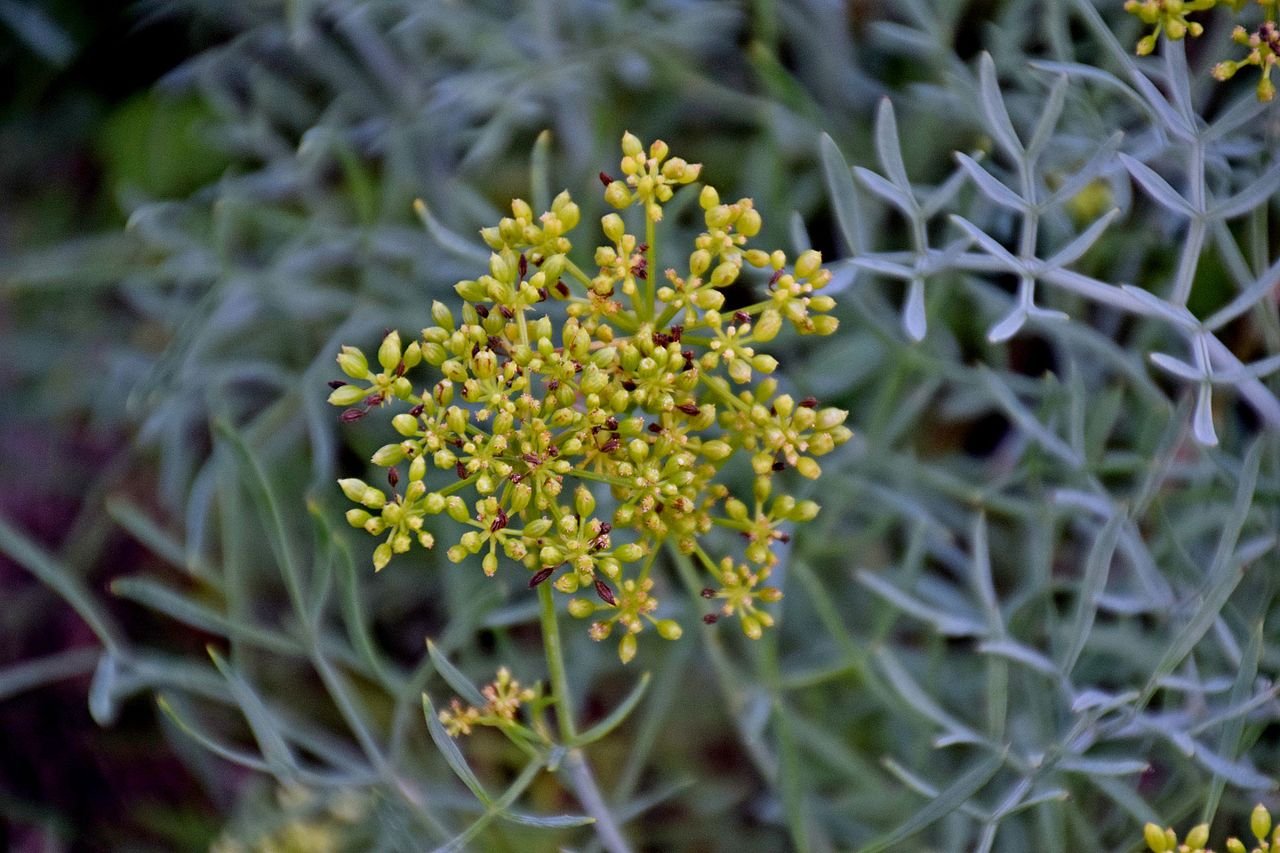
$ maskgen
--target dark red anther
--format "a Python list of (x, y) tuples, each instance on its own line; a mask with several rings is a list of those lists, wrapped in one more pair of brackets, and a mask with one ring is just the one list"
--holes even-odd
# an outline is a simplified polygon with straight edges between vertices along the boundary
[(748, 312), (741, 310), (734, 312), (734, 319), (737, 324), (742, 325), (749, 323), (751, 318)]
[(368, 407), (380, 405), (384, 399), (383, 395), (379, 392), (374, 394), (370, 395), (363, 400), (363, 405)]
[(767, 285), (770, 290), (774, 289), (778, 280), (782, 277), (783, 273), (782, 269), (778, 269), (773, 272), (770, 278)]
[(659, 423), (655, 422), (649, 424), (647, 428), (650, 432), (655, 434), (663, 432), (663, 427)]
[(514, 318), (514, 312), (507, 306), (503, 305), (498, 307), (503, 317), (509, 320)]
[(569, 287), (562, 281), (558, 280), (556, 283), (555, 288), (561, 297), (568, 297), (569, 293)]
[(489, 315), (489, 310), (487, 306), (480, 304), (476, 304), (474, 307), (478, 316), (482, 319), (486, 319)]
[(409, 410), (409, 414), (414, 417), (418, 417), (422, 415), (425, 408), (423, 404), (418, 404), (413, 407)]
[(392, 489), (395, 489), (399, 481), (399, 475), (397, 469), (392, 467), (387, 470), (387, 479), (389, 484)]
[(601, 452), (606, 453), (610, 453), (617, 450), (620, 446), (621, 442), (618, 436), (614, 434), (600, 448)]
[(684, 370), (691, 369), (694, 365), (694, 352), (691, 350), (683, 350), (681, 355), (685, 362)]
[(536, 587), (548, 579), (557, 567), (552, 566), (543, 568), (530, 577), (528, 585), (531, 589)]
[(560, 384), (559, 380), (552, 379), (547, 382), (547, 388), (548, 392), (554, 392), (559, 389)]
[(777, 534), (777, 538), (784, 544), (790, 543), (791, 539), (790, 534), (785, 533)]
[(551, 445), (547, 450), (547, 456), (553, 458), (558, 457), (560, 452), (558, 447), (555, 445)]
[(785, 470), (787, 467), (786, 461), (778, 460), (772, 463), (771, 469), (775, 472)]
[(676, 324), (670, 327), (670, 335), (673, 341), (680, 343), (684, 329), (683, 325)]
[(595, 589), (599, 597), (611, 606), (617, 606), (616, 598), (611, 588), (601, 579), (595, 579)]
[(611, 416), (606, 419), (603, 425), (606, 430), (615, 431), (619, 429), (619, 423), (616, 417)]
[(703, 588), (700, 593), (701, 597), (705, 599), (711, 599), (715, 597), (715, 591), (711, 588)]
[(719, 617), (713, 613), (704, 615), (702, 620), (705, 624), (709, 625), (713, 625), (717, 622)]
[(359, 420), (367, 414), (367, 409), (349, 408), (342, 412), (339, 417), (340, 422), (345, 423), (352, 423)]
[(546, 301), (550, 295), (548, 289), (544, 286), (538, 288), (539, 301)]
[(328, 381), (328, 387), (335, 390), (339, 388), (343, 387), (349, 383), (344, 380), (340, 379), (336, 379)]
[(496, 532), (506, 528), (509, 521), (508, 516), (502, 508), (498, 508), (495, 517), (490, 526), (490, 532)]
[(528, 261), (525, 255), (522, 253), (519, 258), (518, 267), (520, 280), (522, 280), (526, 277), (528, 269)]
[(657, 347), (664, 347), (673, 340), (669, 334), (658, 332), (653, 334), (652, 340), (654, 345)]
[(607, 187), (614, 182), (614, 179), (604, 171), (599, 171), (598, 177), (603, 186)]
[(661, 502), (656, 504), (654, 509), (656, 514), (661, 515), (665, 510), (665, 503)]
[(606, 522), (601, 522), (598, 535), (602, 536), (607, 535), (611, 533), (612, 527), (610, 523)]
[(697, 416), (700, 412), (698, 406), (692, 402), (686, 402), (676, 406), (680, 411), (690, 416)]
[(643, 280), (647, 280), (647, 260), (642, 257), (633, 262), (630, 272), (637, 278)]
[(637, 251), (641, 253), (647, 252), (649, 247), (647, 243), (640, 243), (637, 247)]
[(531, 467), (539, 465), (542, 461), (540, 457), (533, 453), (526, 453), (522, 455), (522, 459)]
[(812, 409), (817, 407), (818, 403), (817, 399), (812, 396), (807, 396), (798, 402), (799, 407)]
[(402, 360), (400, 360), (397, 365), (394, 371), (394, 375), (398, 377), (403, 376), (407, 368), (405, 362)]
[(467, 476), (467, 472), (465, 467), (463, 463), (460, 461), (456, 463), (455, 472), (459, 479), (465, 479)]
[(631, 380), (625, 380), (621, 383), (624, 390), (629, 392), (634, 391), (638, 384)]

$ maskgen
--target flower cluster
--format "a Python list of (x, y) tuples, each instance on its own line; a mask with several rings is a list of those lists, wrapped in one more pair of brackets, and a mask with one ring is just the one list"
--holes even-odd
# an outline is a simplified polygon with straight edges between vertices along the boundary
[(450, 736), (469, 735), (475, 726), (487, 726), (499, 728), (506, 728), (515, 725), (518, 712), (523, 704), (535, 701), (539, 695), (539, 690), (532, 688), (522, 688), (519, 681), (513, 679), (507, 667), (501, 667), (497, 672), (495, 680), (480, 690), (486, 704), (481, 708), (464, 705), (460, 699), (454, 698), (448, 708), (439, 712), (438, 718)]
[[(1203, 25), (1187, 16), (1225, 6), (1235, 13), (1242, 11), (1249, 0), (1126, 0), (1123, 8), (1153, 28), (1137, 43), (1136, 54), (1145, 55), (1152, 53), (1162, 33), (1174, 40), (1202, 35)], [(1238, 25), (1233, 32), (1233, 40), (1249, 49), (1244, 59), (1219, 62), (1213, 69), (1213, 76), (1221, 82), (1229, 79), (1244, 66), (1255, 66), (1262, 70), (1256, 93), (1260, 101), (1267, 102), (1275, 98), (1276, 87), (1269, 77), (1280, 53), (1280, 31), (1277, 27), (1276, 16), (1280, 0), (1256, 0), (1257, 5), (1263, 7), (1265, 19), (1252, 31)]]
[[(1144, 838), (1151, 853), (1213, 853), (1206, 847), (1209, 839), (1209, 828), (1207, 824), (1201, 824), (1191, 828), (1183, 842), (1179, 843), (1176, 833), (1170, 828), (1163, 828), (1149, 822), (1144, 828)], [(1251, 848), (1237, 838), (1232, 837), (1227, 840), (1225, 850), (1229, 853), (1273, 853), (1280, 850), (1280, 827), (1272, 828), (1272, 815), (1262, 804), (1257, 804), (1251, 814), (1250, 827), (1257, 841), (1256, 845)]]
[[(657, 224), (675, 189), (698, 178), (701, 167), (670, 156), (664, 142), (645, 147), (629, 132), (622, 140), (621, 180), (601, 174), (606, 201), (619, 210), (600, 220), (605, 241), (594, 250), (594, 275), (583, 270), (569, 257), (580, 210), (566, 191), (539, 217), (523, 200), (512, 202), (512, 215), (481, 234), (492, 251), (486, 273), (454, 288), (464, 301), (459, 315), (438, 301), (432, 307), (433, 324), (407, 345), (394, 330), (386, 335), (372, 361), (354, 347), (344, 347), (337, 361), (346, 378), (334, 382), (330, 402), (345, 409), (340, 419), (349, 423), (393, 402), (407, 407), (390, 421), (397, 437), (374, 453), (372, 462), (387, 469), (390, 492), (354, 478), (339, 481), (353, 507), (346, 520), (383, 540), (373, 552), (375, 569), (416, 544), (432, 548), (444, 514), (467, 529), (446, 551), (454, 563), (478, 554), (485, 573), (493, 576), (504, 559), (524, 566), (531, 587), (548, 581), (567, 596), (588, 590), (599, 600), (573, 599), (571, 613), (592, 618), (591, 635), (599, 640), (620, 633), (619, 654), (627, 662), (647, 624), (674, 640), (680, 626), (658, 616), (651, 567), (665, 542), (697, 557), (716, 584), (722, 615), (739, 615), (744, 633), (754, 637), (772, 621), (756, 604), (776, 600), (779, 592), (765, 585), (785, 525), (813, 519), (819, 506), (781, 493), (780, 476), (819, 477), (818, 458), (851, 438), (844, 411), (779, 392), (775, 358), (761, 350), (789, 324), (799, 334), (829, 335), (837, 329), (833, 300), (821, 292), (832, 277), (815, 250), (795, 257), (750, 246), (762, 225), (750, 198), (726, 203), (710, 185), (699, 196), (705, 228), (684, 260), (662, 274), (666, 284), (657, 288)], [(698, 543), (715, 526), (737, 531), (745, 543), (745, 563), (713, 559)], [(748, 460), (756, 478), (750, 499), (734, 497), (720, 475), (739, 455)], [(641, 209), (645, 236), (630, 232), (623, 215), (631, 206)], [(729, 287), (737, 287), (741, 309), (725, 309)], [(423, 386), (409, 375), (420, 366), (434, 371)]]
[(1242, 26), (1238, 26), (1234, 29), (1232, 38), (1235, 42), (1248, 48), (1248, 54), (1241, 60), (1220, 62), (1214, 67), (1213, 74), (1217, 80), (1226, 80), (1233, 76), (1240, 68), (1251, 65), (1261, 68), (1261, 77), (1257, 86), (1257, 97), (1264, 102), (1274, 100), (1276, 89), (1275, 85), (1270, 79), (1270, 75), (1280, 56), (1280, 29), (1274, 20), (1267, 19), (1253, 32), (1248, 31)]

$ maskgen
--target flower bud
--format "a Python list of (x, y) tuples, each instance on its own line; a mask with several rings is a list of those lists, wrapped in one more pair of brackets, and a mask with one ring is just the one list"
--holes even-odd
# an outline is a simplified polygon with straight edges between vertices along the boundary
[(797, 259), (795, 263), (795, 276), (800, 279), (808, 279), (821, 268), (822, 257), (820, 252), (811, 249), (804, 252)]
[(626, 184), (621, 181), (613, 181), (605, 190), (604, 197), (605, 201), (613, 207), (619, 209), (623, 209), (629, 206), (632, 202), (632, 196)]
[(633, 562), (642, 558), (645, 554), (645, 549), (643, 545), (634, 542), (623, 545), (616, 550), (615, 554), (620, 561), (625, 562)]
[(618, 653), (620, 659), (623, 664), (627, 664), (634, 658), (637, 648), (637, 641), (634, 634), (626, 633), (619, 642)]
[(803, 476), (809, 479), (817, 479), (821, 473), (821, 469), (817, 462), (811, 457), (800, 457), (796, 464), (796, 470)]
[(568, 611), (574, 618), (586, 618), (594, 614), (596, 607), (594, 603), (586, 599), (578, 598), (573, 598), (568, 604)]
[(401, 340), (398, 332), (394, 330), (385, 336), (378, 350), (378, 361), (385, 371), (391, 372), (395, 370), (400, 361), (402, 353)]
[(674, 641), (679, 639), (683, 635), (682, 627), (674, 620), (666, 619), (656, 621), (655, 627), (659, 634), (665, 639)]
[(748, 208), (741, 213), (736, 224), (736, 230), (741, 234), (747, 237), (753, 237), (760, 231), (762, 224), (761, 215), (753, 208)]
[(1265, 840), (1271, 829), (1272, 819), (1269, 811), (1263, 805), (1259, 803), (1255, 807), (1251, 814), (1250, 821), (1250, 827), (1255, 836), (1261, 840)]
[(642, 144), (636, 136), (628, 131), (624, 133), (621, 142), (621, 148), (625, 156), (636, 158), (643, 156), (643, 149)]
[(1193, 850), (1200, 850), (1207, 844), (1209, 835), (1209, 829), (1208, 824), (1199, 824), (1191, 829), (1188, 833), (1185, 839), (1186, 845)]
[(452, 333), (455, 328), (454, 320), (448, 306), (437, 300), (432, 302), (431, 311), (432, 318), (436, 325)]
[(712, 461), (719, 461), (724, 459), (731, 455), (733, 451), (733, 447), (726, 442), (720, 440), (704, 441), (701, 446), (701, 451), (704, 456)]
[(699, 197), (699, 203), (703, 210), (707, 211), (719, 205), (719, 197), (718, 193), (714, 187), (708, 185), (703, 188)]
[(397, 464), (405, 458), (405, 452), (403, 446), (398, 443), (385, 445), (373, 454), (371, 459), (372, 463), (380, 467), (388, 467)]
[(337, 358), (337, 362), (341, 370), (347, 375), (356, 379), (363, 379), (368, 377), (369, 373), (367, 359), (359, 349), (349, 346), (343, 346)]
[(417, 434), (419, 423), (418, 418), (406, 413), (401, 413), (392, 418), (392, 425), (396, 432), (405, 437), (412, 437)]
[(332, 391), (328, 398), (327, 402), (332, 405), (337, 406), (350, 406), (362, 400), (366, 395), (366, 390), (354, 385), (346, 384)]
[(379, 571), (387, 565), (391, 558), (392, 554), (392, 546), (388, 543), (384, 542), (375, 548), (372, 559), (375, 571)]

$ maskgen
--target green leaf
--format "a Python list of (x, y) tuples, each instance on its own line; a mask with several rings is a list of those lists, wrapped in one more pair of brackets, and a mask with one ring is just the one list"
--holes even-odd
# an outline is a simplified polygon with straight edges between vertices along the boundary
[(493, 801), (471, 769), (453, 739), (445, 730), (428, 695), (425, 691), (422, 695), (423, 709), (431, 738), (455, 774), (472, 792), (479, 800), (487, 806), (493, 805)]
[(1061, 672), (1069, 677), (1086, 645), (1094, 623), (1098, 601), (1106, 585), (1110, 567), (1127, 516), (1119, 512), (1114, 512), (1098, 534), (1086, 560), (1084, 574), (1077, 596), (1076, 612), (1069, 631), (1067, 643), (1062, 657)]
[(552, 198), (551, 169), (551, 151), (553, 135), (549, 129), (544, 129), (539, 134), (531, 150), (530, 162), (531, 205), (536, 215), (549, 210)]
[(598, 723), (577, 736), (570, 745), (579, 747), (590, 744), (603, 738), (624, 722), (642, 699), (649, 685), (651, 677), (649, 672), (644, 672), (638, 682), (625, 699), (614, 710)]
[(120, 655), (126, 647), (125, 640), (109, 614), (92, 596), (78, 577), (0, 516), (0, 551), (59, 595), (75, 610), (109, 651)]
[(268, 651), (289, 655), (300, 655), (305, 653), (303, 646), (291, 638), (251, 625), (237, 623), (221, 613), (151, 579), (136, 577), (126, 577), (113, 581), (110, 588), (114, 594), (160, 612), (179, 622), (216, 635), (245, 641)]
[[(1263, 620), (1258, 620), (1251, 629), (1248, 643), (1244, 651), (1231, 693), (1228, 705), (1234, 707), (1246, 701), (1255, 683), (1263, 642)], [(1243, 736), (1246, 714), (1232, 716), (1223, 726), (1218, 743), (1218, 753), (1229, 760), (1238, 754)], [(1225, 788), (1226, 778), (1216, 774), (1210, 783), (1201, 814), (1201, 822), (1212, 823)]]
[(987, 784), (1004, 763), (1005, 755), (1004, 751), (986, 757), (958, 777), (912, 817), (893, 830), (860, 849), (860, 853), (875, 853), (896, 848), (903, 841), (915, 835), (968, 802)]
[(313, 625), (306, 603), (301, 570), (297, 562), (298, 549), (288, 531), (279, 501), (256, 455), (244, 440), (243, 436), (227, 421), (219, 419), (214, 424), (216, 434), (231, 447), (239, 464), (241, 478), (254, 501), (264, 513), (263, 524), (270, 547), (281, 570), (284, 584), (296, 613), (309, 627)]
[(0, 701), (33, 689), (37, 689), (56, 682), (85, 675), (93, 671), (102, 652), (96, 647), (80, 647), (0, 668)]
[(437, 671), (458, 696), (469, 704), (477, 708), (484, 708), (487, 703), (479, 689), (459, 670), (452, 664), (433, 641), (427, 639), (427, 647), (430, 658)]
[(1259, 472), (1263, 442), (1260, 437), (1251, 446), (1242, 464), (1235, 499), (1224, 525), (1213, 559), (1207, 572), (1204, 585), (1198, 596), (1199, 604), (1170, 644), (1151, 674), (1136, 707), (1140, 709), (1148, 703), (1158, 689), (1160, 681), (1171, 672), (1191, 651), (1213, 624), (1243, 576), (1242, 569), (1235, 559), (1235, 548), (1251, 508)]
[(849, 166), (835, 141), (825, 132), (820, 139), (820, 155), (824, 179), (836, 219), (847, 247), (853, 255), (863, 254), (867, 245), (858, 201), (857, 192)]
[(280, 779), (289, 779), (297, 776), (299, 769), (297, 762), (271, 714), (257, 693), (239, 673), (213, 649), (209, 647), (208, 652), (215, 666), (227, 681), (232, 694), (245, 718), (273, 775)]

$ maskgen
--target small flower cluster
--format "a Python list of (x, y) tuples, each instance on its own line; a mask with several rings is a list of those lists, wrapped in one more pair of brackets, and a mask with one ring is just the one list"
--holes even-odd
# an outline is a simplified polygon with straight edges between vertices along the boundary
[[(569, 611), (593, 622), (589, 633), (598, 640), (620, 632), (619, 656), (630, 661), (646, 624), (670, 640), (680, 636), (680, 625), (657, 617), (650, 567), (664, 542), (697, 557), (718, 587), (710, 592), (753, 638), (772, 621), (756, 604), (778, 600), (778, 591), (765, 585), (786, 525), (813, 519), (819, 506), (775, 492), (781, 471), (818, 478), (820, 457), (851, 438), (844, 411), (779, 392), (773, 356), (761, 351), (789, 323), (800, 335), (834, 333), (833, 300), (821, 292), (832, 277), (815, 250), (795, 257), (750, 246), (762, 224), (750, 198), (725, 203), (711, 186), (698, 195), (705, 227), (683, 265), (664, 270), (665, 285), (657, 287), (656, 225), (676, 189), (697, 179), (702, 167), (672, 156), (660, 140), (647, 149), (629, 132), (622, 139), (621, 180), (601, 173), (606, 201), (621, 212), (637, 206), (645, 225), (643, 238), (631, 232), (619, 212), (601, 218), (605, 242), (594, 249), (595, 274), (586, 273), (569, 257), (580, 210), (565, 191), (539, 216), (522, 199), (512, 202), (512, 215), (480, 233), (492, 251), (486, 274), (455, 285), (464, 302), (459, 317), (439, 301), (432, 305), (433, 324), (407, 345), (394, 330), (386, 335), (372, 361), (354, 347), (343, 347), (337, 361), (346, 378), (334, 382), (330, 399), (348, 423), (392, 402), (408, 407), (390, 421), (398, 437), (375, 452), (372, 462), (388, 469), (389, 492), (355, 478), (339, 481), (346, 496), (360, 506), (347, 512), (348, 523), (383, 539), (372, 555), (377, 570), (415, 544), (433, 548), (441, 513), (469, 529), (446, 552), (455, 563), (479, 554), (485, 574), (494, 575), (503, 557), (526, 567), (530, 587), (549, 581), (565, 595), (592, 590), (597, 600), (574, 598)], [(738, 532), (745, 543), (745, 563), (708, 556), (698, 541), (716, 526)], [(756, 479), (750, 501), (734, 497), (719, 475), (739, 455), (748, 459)], [(759, 301), (726, 310), (726, 288), (747, 293), (754, 278)], [(422, 364), (438, 374), (420, 389), (409, 373)]]
[(210, 853), (335, 853), (342, 850), (361, 849), (366, 841), (360, 837), (359, 830), (371, 816), (374, 804), (367, 793), (349, 789), (323, 794), (295, 784), (284, 785), (276, 791), (275, 806), (281, 817), (272, 821), (270, 830), (248, 834), (226, 831), (210, 847)]
[[(1214, 853), (1206, 847), (1209, 837), (1209, 828), (1207, 824), (1201, 824), (1191, 828), (1183, 842), (1179, 843), (1177, 836), (1172, 828), (1162, 828), (1151, 822), (1144, 826), (1144, 838), (1151, 853)], [(1250, 848), (1236, 837), (1229, 838), (1226, 842), (1225, 853), (1273, 853), (1280, 850), (1280, 827), (1272, 828), (1272, 815), (1262, 804), (1257, 804), (1251, 814), (1250, 827), (1257, 841), (1256, 845)]]
[(533, 702), (539, 697), (540, 691), (534, 688), (522, 688), (520, 682), (512, 678), (507, 667), (501, 667), (496, 674), (495, 680), (480, 690), (486, 702), (482, 708), (464, 705), (460, 699), (454, 698), (451, 702), (450, 707), (439, 712), (438, 719), (452, 738), (471, 734), (474, 727), (481, 726), (508, 728), (516, 723), (517, 714), (523, 704)]
[(1253, 32), (1248, 31), (1242, 26), (1238, 26), (1234, 29), (1232, 37), (1235, 42), (1248, 48), (1248, 54), (1241, 60), (1220, 62), (1213, 69), (1213, 76), (1219, 80), (1229, 79), (1243, 67), (1252, 65), (1261, 69), (1261, 77), (1257, 86), (1257, 94), (1259, 99), (1264, 102), (1273, 100), (1276, 92), (1275, 84), (1270, 80), (1270, 75), (1280, 56), (1280, 29), (1274, 20), (1267, 19)]
[[(1125, 0), (1124, 9), (1152, 27), (1150, 32), (1138, 41), (1136, 52), (1139, 56), (1152, 53), (1162, 32), (1171, 40), (1179, 40), (1189, 35), (1196, 38), (1205, 30), (1202, 24), (1187, 16), (1225, 6), (1235, 13), (1242, 12), (1248, 0)], [(1278, 0), (1255, 0), (1264, 9), (1264, 20), (1252, 31), (1238, 25), (1233, 32), (1233, 40), (1247, 48), (1249, 53), (1242, 59), (1219, 62), (1213, 69), (1213, 76), (1220, 81), (1228, 80), (1244, 66), (1256, 66), (1262, 71), (1256, 92), (1260, 101), (1269, 102), (1275, 98), (1276, 87), (1269, 77), (1280, 53), (1280, 33), (1276, 21)]]

